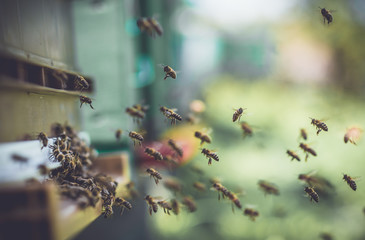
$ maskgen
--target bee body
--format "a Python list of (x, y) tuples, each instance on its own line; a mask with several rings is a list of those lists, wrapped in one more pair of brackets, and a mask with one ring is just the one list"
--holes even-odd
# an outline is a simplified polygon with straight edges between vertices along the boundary
[(161, 174), (154, 169), (153, 168), (149, 168), (145, 171), (150, 174), (150, 176), (154, 178), (156, 184), (158, 184), (159, 180), (162, 180), (162, 178)]
[(205, 148), (203, 148), (201, 153), (203, 153), (208, 159), (208, 165), (211, 165), (212, 161), (213, 158), (215, 161), (219, 161), (219, 159), (218, 155), (214, 152)]
[(179, 202), (175, 199), (172, 199), (171, 201), (171, 205), (173, 213), (176, 215), (178, 215), (180, 211), (180, 206)]
[(163, 30), (161, 26), (155, 18), (153, 18), (149, 17), (151, 18), (147, 18), (147, 20), (150, 24), (153, 30), (160, 36), (162, 36), (163, 32)]
[(90, 104), (88, 105), (93, 109), (94, 109), (92, 105), (92, 101), (91, 98), (84, 96), (81, 95), (80, 98), (80, 109), (84, 103), (86, 104)]
[(204, 184), (200, 182), (194, 182), (193, 187), (199, 191), (203, 192), (207, 189), (206, 188), (205, 184)]
[(168, 141), (168, 145), (173, 149), (178, 156), (182, 157), (183, 155), (183, 150), (174, 140), (170, 139)]
[(314, 156), (317, 156), (317, 153), (311, 148), (306, 144), (302, 143), (300, 143), (299, 147), (302, 148), (306, 155), (305, 161), (307, 161), (307, 159), (309, 155), (310, 154)]
[(261, 180), (258, 183), (258, 184), (261, 190), (263, 190), (265, 194), (268, 194), (279, 195), (279, 190), (275, 185), (275, 184), (265, 181)]
[(170, 66), (166, 65), (165, 65), (163, 69), (166, 74), (165, 75), (164, 80), (165, 80), (169, 77), (174, 78), (172, 79), (176, 79), (177, 75), (176, 73)]
[(80, 75), (78, 75), (77, 77), (76, 75), (75, 82), (76, 88), (81, 90), (81, 93), (84, 89), (88, 89), (89, 88), (89, 84), (85, 79), (85, 78)]
[(122, 129), (118, 129), (117, 131), (116, 129), (115, 136), (118, 142), (121, 138), (122, 134), (122, 131), (123, 133)]
[(122, 215), (124, 211), (125, 208), (129, 210), (133, 209), (132, 208), (132, 204), (124, 199), (125, 198), (117, 197), (115, 200), (114, 205), (122, 207), (121, 208), (120, 216), (121, 215)]
[(234, 123), (235, 122), (238, 120), (239, 121), (243, 113), (244, 108), (243, 110), (243, 108), (240, 108), (238, 109), (234, 112), (232, 119)]
[(320, 120), (315, 119), (311, 118), (312, 120), (311, 119), (311, 124), (315, 126), (317, 130), (317, 136), (322, 130), (324, 131), (328, 131), (328, 128), (326, 124)]
[(289, 150), (288, 149), (286, 153), (292, 158), (291, 160), (292, 162), (295, 158), (297, 161), (300, 161), (300, 159), (298, 155), (293, 151)]
[(312, 187), (307, 187), (303, 190), (309, 195), (307, 196), (310, 196), (311, 201), (313, 200), (318, 203), (319, 201), (319, 197), (317, 193)]
[(303, 128), (301, 129), (300, 130), (300, 134), (301, 138), (304, 138), (302, 139), (307, 140), (307, 133), (305, 129)]
[(148, 35), (152, 37), (154, 37), (156, 32), (160, 37), (163, 33), (163, 30), (161, 26), (155, 18), (149, 17), (151, 18), (146, 18), (142, 17), (137, 20), (137, 25), (141, 32), (147, 32)]
[(184, 197), (182, 201), (182, 204), (186, 206), (189, 212), (195, 212), (197, 209), (196, 204), (193, 198), (188, 196), (186, 197)]
[(171, 124), (176, 124), (176, 121), (181, 121), (182, 119), (182, 117), (173, 110), (163, 106), (161, 108), (160, 106), (160, 111), (162, 112), (165, 117), (171, 120)]
[(326, 20), (327, 20), (327, 24), (329, 24), (333, 21), (333, 17), (331, 13), (332, 12), (324, 8), (322, 8), (318, 7), (321, 9), (321, 13), (323, 17), (324, 25)]
[(211, 138), (207, 135), (199, 131), (196, 131), (194, 134), (195, 137), (201, 140), (200, 145), (202, 145), (205, 143), (203, 142), (210, 143), (211, 143)]
[(145, 149), (145, 153), (150, 156), (154, 158), (155, 160), (159, 161), (163, 160), (163, 157), (161, 153), (156, 150), (152, 148), (146, 147)]
[(145, 112), (136, 108), (132, 107), (127, 107), (126, 109), (126, 113), (132, 117), (135, 122), (139, 123), (139, 121), (145, 117)]
[(133, 141), (135, 146), (136, 141), (140, 146), (141, 146), (144, 139), (142, 135), (134, 131), (130, 131), (132, 132), (129, 132), (129, 136)]
[(145, 198), (146, 201), (148, 206), (149, 206), (149, 214), (152, 215), (152, 210), (155, 214), (156, 213), (158, 209), (158, 205), (153, 198), (149, 195), (148, 194)]
[(173, 209), (170, 203), (166, 201), (161, 201), (157, 202), (160, 207), (163, 208), (165, 214), (166, 212), (169, 216), (170, 214), (169, 210), (170, 211)]
[(352, 190), (356, 191), (357, 187), (356, 183), (353, 178), (346, 174), (344, 174), (343, 178), (347, 183), (350, 187)]
[(42, 145), (41, 149), (42, 149), (48, 145), (48, 139), (47, 135), (43, 132), (39, 133), (39, 134), (37, 138), (41, 141)]
[(244, 215), (249, 216), (252, 221), (255, 221), (256, 217), (260, 216), (259, 215), (259, 212), (251, 208), (245, 208), (244, 211)]
[(241, 128), (243, 131), (243, 136), (252, 136), (253, 132), (252, 128), (251, 127), (248, 123), (244, 122), (241, 123)]

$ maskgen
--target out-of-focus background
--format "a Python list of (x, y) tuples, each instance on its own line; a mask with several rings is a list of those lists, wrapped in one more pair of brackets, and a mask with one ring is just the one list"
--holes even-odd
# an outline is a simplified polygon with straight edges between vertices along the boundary
[[(247, 0), (75, 0), (71, 1), (43, 0), (29, 1), (23, 0), (9, 1), (2, 0), (0, 10), (1, 91), (0, 102), (0, 149), (3, 156), (0, 160), (3, 169), (0, 173), (2, 185), (9, 187), (37, 174), (28, 167), (12, 162), (4, 157), (11, 149), (30, 155), (30, 148), (39, 147), (34, 134), (48, 130), (53, 122), (72, 124), (100, 156), (123, 154), (125, 161), (123, 179), (134, 181), (140, 196), (129, 200), (134, 207), (120, 216), (118, 211), (105, 220), (98, 211), (92, 218), (85, 212), (74, 222), (87, 221), (92, 223), (78, 227), (69, 234), (50, 234), (56, 238), (85, 239), (263, 239), (272, 240), (297, 239), (365, 239), (365, 187), (361, 178), (365, 172), (365, 151), (363, 139), (355, 137), (356, 144), (344, 143), (344, 134), (353, 127), (360, 136), (365, 126), (365, 2), (360, 0), (339, 1)], [(147, 163), (144, 147), (155, 146), (169, 138), (176, 139), (184, 145), (185, 157), (178, 166), (151, 165), (164, 176), (158, 185), (145, 174)], [(166, 200), (191, 196), (196, 200), (197, 210), (191, 213), (182, 207), (180, 215), (165, 214), (161, 208), (150, 216), (144, 198), (146, 194)], [(50, 71), (65, 71), (71, 80), (79, 73), (89, 80), (91, 87), (84, 93), (92, 99), (94, 110), (86, 104), (79, 108), (78, 93), (52, 79)], [(311, 202), (304, 191), (306, 183), (297, 179), (300, 173), (326, 180), (326, 188), (317, 186), (320, 202)], [(242, 209), (236, 208), (233, 214), (230, 199), (217, 199), (217, 192), (212, 190), (211, 178), (218, 178), (222, 184), (236, 194), (242, 204)], [(163, 28), (163, 35), (151, 37), (145, 32), (141, 32), (136, 23), (140, 17), (154, 17)], [(145, 118), (138, 125), (124, 110), (136, 103), (149, 106)], [(159, 110), (161, 106), (177, 109), (183, 120), (174, 125), (167, 121)], [(232, 123), (232, 115), (239, 107), (246, 108), (240, 122), (246, 122), (252, 129), (252, 135), (244, 135), (239, 122)], [(134, 147), (127, 131), (139, 131), (142, 127), (146, 132), (143, 147)], [(271, 182), (279, 189), (280, 195), (265, 194), (257, 185), (260, 180)], [(216, 151), (220, 160), (209, 165), (200, 150), (204, 147)], [(213, 143), (200, 146), (198, 139), (193, 137), (195, 130), (210, 134)], [(182, 185), (182, 192), (171, 191), (163, 185), (170, 176)], [(177, 73), (177, 78), (163, 80), (165, 74), (161, 64), (171, 66)], [(316, 151), (316, 157), (310, 155), (306, 162), (304, 152), (298, 145), (303, 142)], [(328, 131), (317, 132), (310, 118), (322, 120), (328, 127)], [(254, 222), (242, 213), (245, 208), (255, 208), (260, 214)], [(357, 190), (353, 191), (342, 178), (345, 173), (356, 179)], [(328, 25), (321, 13), (321, 8), (329, 9), (334, 21)], [(291, 160), (286, 150), (295, 151), (301, 158), (300, 162)], [(197, 181), (204, 183), (207, 190), (199, 191), (192, 186)], [(114, 132), (118, 129), (123, 129), (122, 141), (116, 141)], [(25, 134), (33, 135), (32, 144), (20, 141)], [(300, 129), (306, 129), (308, 140), (300, 139)], [(65, 210), (58, 207), (52, 215), (63, 215)], [(195, 116), (197, 123), (189, 123), (186, 119)], [(0, 227), (7, 227), (7, 219), (3, 218)], [(67, 229), (60, 222), (53, 228)], [(35, 232), (34, 239), (43, 238)]]

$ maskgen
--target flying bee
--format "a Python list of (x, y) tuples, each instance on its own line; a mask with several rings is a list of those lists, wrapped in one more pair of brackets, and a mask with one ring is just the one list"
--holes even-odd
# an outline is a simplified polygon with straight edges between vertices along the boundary
[(122, 131), (123, 133), (122, 129), (117, 129), (115, 133), (115, 136), (118, 142), (121, 138), (122, 134)]
[(160, 106), (160, 110), (166, 118), (171, 120), (171, 124), (176, 124), (177, 119), (179, 121), (183, 120), (182, 119), (182, 117), (174, 111), (178, 111), (175, 109), (170, 109), (166, 107), (162, 106), (161, 108)]
[(244, 138), (246, 136), (252, 136), (253, 132), (252, 127), (246, 122), (242, 122), (241, 125), (241, 129), (243, 130), (243, 134)]
[(214, 184), (213, 182), (213, 187), (216, 191), (217, 189), (218, 195), (218, 199), (219, 201), (222, 195), (222, 198), (224, 198), (228, 196), (229, 190), (220, 183), (219, 182), (215, 182)]
[(156, 184), (158, 184), (159, 180), (163, 179), (162, 178), (161, 174), (159, 172), (152, 168), (149, 168), (145, 171), (150, 174), (150, 177), (153, 177), (155, 181)]
[(160, 36), (163, 34), (163, 29), (159, 23), (155, 18), (149, 17), (151, 18), (147, 18), (147, 20), (150, 24), (151, 28)]
[(353, 144), (356, 145), (356, 143), (355, 141), (359, 140), (361, 136), (363, 130), (357, 127), (353, 127), (348, 129), (347, 130), (344, 136), (344, 142), (347, 143), (348, 141)]
[(325, 23), (326, 19), (328, 24), (328, 25), (333, 21), (333, 17), (330, 10), (328, 10), (324, 8), (319, 7), (319, 8), (321, 11), (321, 13), (323, 17), (324, 25)]
[(309, 153), (314, 156), (317, 156), (317, 153), (311, 148), (306, 144), (302, 143), (300, 143), (299, 147), (302, 148), (306, 155), (305, 160), (306, 162), (309, 156)]
[(177, 193), (181, 193), (182, 189), (182, 187), (181, 183), (177, 180), (173, 178), (169, 178), (165, 180), (163, 184), (164, 184), (164, 188), (165, 187), (171, 191), (173, 191), (176, 196)]
[(46, 134), (43, 132), (39, 133), (39, 134), (37, 138), (41, 141), (42, 145), (41, 149), (44, 149), (42, 148), (47, 147), (48, 143), (48, 139)]
[(138, 111), (141, 111), (145, 113), (148, 111), (149, 107), (148, 105), (134, 104), (133, 107), (135, 109)]
[(177, 75), (176, 71), (173, 70), (170, 66), (161, 64), (160, 65), (163, 69), (166, 74), (165, 75), (164, 80), (165, 80), (169, 77), (174, 78), (172, 79), (176, 79)]
[(176, 215), (178, 215), (180, 211), (180, 204), (176, 199), (172, 199), (171, 201), (171, 205), (173, 213)]
[(268, 194), (279, 195), (279, 190), (275, 185), (275, 184), (262, 180), (261, 179), (258, 183), (259, 186), (262, 191), (264, 191), (265, 195)]
[(334, 188), (334, 186), (326, 179), (322, 177), (318, 176), (314, 176), (314, 171), (310, 172), (312, 173), (304, 174), (299, 174), (298, 179), (305, 182), (307, 184), (311, 187), (314, 187), (320, 190), (325, 191), (332, 191)]
[(236, 194), (230, 191), (227, 192), (227, 196), (232, 202), (232, 212), (234, 212), (234, 208), (233, 204), (236, 205), (237, 208), (241, 209), (242, 207), (241, 203)]
[(141, 32), (147, 32), (149, 36), (153, 37), (153, 28), (151, 24), (148, 20), (147, 18), (142, 18), (144, 17), (137, 19), (137, 25)]
[(315, 126), (317, 130), (317, 136), (322, 130), (324, 131), (328, 131), (328, 127), (327, 126), (323, 121), (319, 120), (318, 120), (311, 118), (311, 124)]
[(288, 149), (286, 153), (292, 158), (291, 160), (292, 162), (295, 158), (297, 161), (300, 161), (300, 159), (298, 155), (293, 151), (289, 150)]
[(80, 75), (78, 75), (74, 78), (76, 79), (74, 80), (76, 88), (81, 90), (81, 93), (84, 89), (88, 89), (89, 88), (89, 84), (85, 79), (85, 78)]
[(211, 143), (211, 138), (207, 135), (199, 131), (195, 131), (194, 136), (199, 139), (201, 140), (200, 145), (202, 145), (205, 143), (203, 142), (210, 143)]
[(301, 128), (300, 131), (300, 137), (304, 139), (302, 140), (307, 140), (307, 131), (303, 128)]
[(343, 180), (347, 182), (347, 183), (350, 187), (352, 190), (356, 191), (357, 187), (356, 183), (353, 178), (346, 174), (344, 174), (343, 179)]
[(321, 233), (319, 236), (324, 240), (332, 240), (333, 238), (331, 234), (327, 233)]
[(115, 200), (114, 204), (117, 206), (120, 206), (121, 208), (120, 216), (121, 215), (122, 215), (124, 211), (125, 208), (129, 210), (133, 209), (132, 208), (132, 207), (131, 203), (130, 203), (124, 199), (120, 197), (117, 197)]
[(198, 182), (194, 182), (193, 185), (194, 188), (201, 192), (202, 192), (206, 191), (206, 187), (204, 183)]
[(11, 157), (14, 162), (25, 163), (28, 161), (28, 158), (15, 153), (11, 155)]
[(174, 140), (170, 139), (168, 141), (168, 145), (173, 149), (178, 156), (182, 157), (183, 155), (183, 150)]
[(129, 137), (133, 140), (134, 146), (135, 146), (136, 141), (141, 147), (142, 145), (142, 143), (144, 139), (142, 135), (143, 134), (138, 133), (134, 131), (130, 131), (129, 133)]
[(38, 165), (38, 168), (40, 175), (45, 176), (49, 175), (50, 171), (50, 170), (46, 165), (42, 164)]
[(256, 217), (260, 216), (259, 215), (259, 212), (258, 211), (251, 208), (245, 208), (244, 211), (244, 215), (249, 216), (252, 221), (255, 221)]
[(157, 204), (162, 208), (163, 208), (165, 214), (166, 212), (169, 216), (170, 214), (169, 210), (170, 211), (173, 209), (171, 204), (169, 202), (165, 201), (158, 201)]
[(129, 196), (133, 199), (137, 198), (139, 195), (138, 191), (136, 190), (134, 186), (134, 182), (132, 181), (131, 181), (127, 183), (126, 186), (126, 187), (128, 191)]
[(197, 124), (200, 120), (199, 118), (195, 116), (191, 113), (189, 113), (187, 117), (185, 118), (185, 122), (186, 121), (190, 124), (192, 125)]
[(158, 205), (155, 201), (154, 198), (153, 198), (149, 195), (148, 194), (145, 198), (146, 201), (148, 206), (149, 206), (149, 214), (152, 215), (152, 210), (155, 214), (156, 213), (158, 209)]
[(239, 122), (244, 110), (247, 108), (244, 108), (244, 109), (240, 107), (239, 109), (235, 109), (235, 113), (234, 111), (232, 119), (234, 123), (235, 122), (238, 120), (238, 122)]
[(305, 187), (304, 191), (307, 193), (310, 198), (311, 202), (313, 200), (318, 203), (319, 199), (319, 197), (317, 193), (314, 189), (315, 188), (309, 187)]
[(164, 159), (163, 158), (162, 154), (153, 148), (147, 147), (145, 149), (145, 153), (150, 156), (154, 158), (156, 161), (160, 161)]
[(205, 148), (203, 148), (201, 153), (203, 153), (208, 159), (208, 165), (211, 165), (212, 161), (213, 158), (215, 161), (219, 161), (219, 159), (218, 155), (214, 152)]
[(182, 203), (182, 204), (186, 206), (189, 212), (194, 212), (198, 209), (197, 208), (196, 204), (193, 198), (189, 196), (187, 196), (183, 198)]
[(91, 98), (81, 95), (80, 96), (80, 109), (84, 103), (87, 104), (89, 104), (92, 109), (94, 109), (92, 105), (92, 101)]
[(145, 115), (145, 113), (144, 112), (133, 107), (131, 108), (132, 107), (127, 107), (126, 109), (126, 113), (132, 117), (135, 122), (139, 123), (140, 119), (144, 119)]

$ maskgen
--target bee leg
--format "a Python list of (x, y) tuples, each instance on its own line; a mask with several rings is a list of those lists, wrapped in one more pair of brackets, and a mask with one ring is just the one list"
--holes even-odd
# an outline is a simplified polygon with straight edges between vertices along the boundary
[(124, 211), (124, 207), (122, 206), (121, 210), (120, 215), (122, 215)]
[(169, 209), (168, 211), (167, 209), (167, 214), (170, 215)]
[(208, 165), (211, 165), (212, 161), (211, 158), (209, 158), (208, 163)]
[(164, 208), (164, 213), (166, 213), (166, 209), (164, 207), (163, 210)]
[(306, 153), (305, 162), (307, 162), (307, 160), (309, 155), (310, 154)]
[(152, 215), (152, 208), (153, 207), (149, 206), (149, 214)]
[(92, 109), (94, 109), (92, 105), (90, 104), (89, 104)]
[(83, 102), (81, 102), (80, 107), (81, 108), (83, 104)]
[(218, 200), (220, 200), (220, 193), (218, 191)]
[(232, 209), (232, 212), (235, 213), (234, 208), (233, 202), (231, 205)]
[(156, 186), (159, 182), (159, 181), (156, 177), (155, 180)]

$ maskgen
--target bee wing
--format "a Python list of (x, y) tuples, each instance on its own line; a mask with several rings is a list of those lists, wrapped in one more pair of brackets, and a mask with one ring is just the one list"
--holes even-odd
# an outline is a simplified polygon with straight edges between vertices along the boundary
[(319, 170), (313, 170), (309, 172), (305, 175), (311, 176), (315, 175), (318, 171)]
[(161, 68), (163, 68), (168, 65), (165, 64), (159, 64), (157, 65)]

